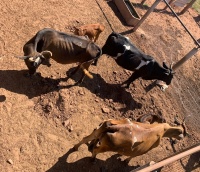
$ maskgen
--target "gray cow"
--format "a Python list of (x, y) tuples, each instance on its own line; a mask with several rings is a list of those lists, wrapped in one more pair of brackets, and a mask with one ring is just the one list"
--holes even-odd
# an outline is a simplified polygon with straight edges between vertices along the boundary
[[(77, 72), (80, 68), (84, 71), (81, 79), (77, 82), (81, 84), (86, 74), (90, 78), (94, 78), (88, 71), (89, 67), (94, 60), (98, 59), (101, 55), (101, 48), (94, 43), (87, 39), (83, 37), (68, 34), (48, 28), (46, 28), (37, 32), (35, 36), (34, 36), (23, 46), (24, 56), (19, 58), (24, 60), (26, 65), (29, 70), (29, 74), (32, 75), (36, 72), (36, 70), (41, 64), (45, 64), (50, 58), (54, 60), (59, 63), (64, 64), (79, 63), (79, 64), (75, 71), (72, 72), (68, 78)], [(49, 62), (47, 66), (50, 66)]]

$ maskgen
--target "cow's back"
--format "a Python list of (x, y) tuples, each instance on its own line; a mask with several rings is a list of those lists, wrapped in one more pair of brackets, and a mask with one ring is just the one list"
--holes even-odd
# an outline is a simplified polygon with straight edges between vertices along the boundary
[[(86, 61), (85, 57), (86, 55), (86, 49), (89, 43), (89, 41), (85, 39), (77, 37), (78, 36), (69, 35), (65, 33), (56, 31), (51, 29), (45, 29), (38, 33), (40, 40), (38, 40), (37, 44), (37, 48), (38, 52), (47, 50), (52, 52), (52, 56), (51, 58), (55, 60), (55, 61), (59, 63), (66, 64), (74, 63), (78, 61), (81, 62)], [(82, 58), (83, 60), (80, 59)]]
[(159, 145), (160, 141), (162, 137), (162, 125), (155, 125), (155, 127), (152, 127), (152, 124), (148, 124), (140, 125), (136, 121), (136, 123), (129, 124), (125, 124), (113, 125), (109, 127), (108, 126), (108, 131), (102, 136), (101, 141), (100, 139), (101, 144), (98, 148), (102, 150), (101, 145), (106, 145), (105, 149), (108, 151), (118, 152), (119, 154), (133, 157), (136, 156), (141, 155), (147, 152), (153, 148)]

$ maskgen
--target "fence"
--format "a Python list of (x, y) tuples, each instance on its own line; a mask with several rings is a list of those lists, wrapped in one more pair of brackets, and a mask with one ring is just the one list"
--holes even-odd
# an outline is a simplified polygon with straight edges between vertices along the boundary
[[(172, 163), (177, 163), (175, 162), (181, 159), (182, 161), (182, 166), (184, 166), (183, 163), (184, 158), (187, 157), (188, 157), (189, 160), (186, 161), (188, 162), (185, 166), (185, 171), (191, 171), (196, 169), (200, 167), (200, 155), (199, 157), (200, 151), (200, 143), (196, 145), (189, 148), (187, 148), (187, 150), (182, 151), (182, 152), (165, 159), (159, 162), (155, 163), (152, 165), (145, 167), (146, 166), (138, 168), (130, 172), (148, 172), (153, 171), (158, 169), (162, 169), (162, 172), (169, 171), (169, 170), (171, 167), (171, 165), (170, 168), (166, 165), (170, 165)], [(174, 165), (174, 167), (172, 168), (177, 169), (175, 170), (179, 172), (182, 170), (177, 166), (179, 165)], [(161, 168), (165, 166), (166, 166), (166, 170), (164, 167), (163, 169)], [(172, 169), (170, 170), (171, 172), (172, 170)], [(189, 156), (190, 154), (190, 158)]]

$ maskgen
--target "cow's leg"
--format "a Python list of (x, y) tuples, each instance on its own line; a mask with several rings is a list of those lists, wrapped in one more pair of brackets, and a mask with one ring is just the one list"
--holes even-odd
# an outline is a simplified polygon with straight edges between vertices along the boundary
[(78, 82), (76, 83), (81, 84), (82, 83), (85, 77), (86, 74), (89, 78), (91, 78), (92, 80), (93, 77), (89, 72), (88, 70), (90, 65), (91, 65), (92, 62), (87, 62), (82, 64), (81, 63), (80, 68), (82, 68), (83, 72), (82, 76)]
[(66, 80), (67, 80), (73, 76), (80, 68), (80, 65), (78, 65), (74, 71), (73, 71), (67, 76)]
[(126, 79), (126, 81), (122, 83), (122, 86), (126, 88), (130, 88), (129, 87), (132, 82), (140, 77), (140, 73), (137, 71), (135, 71), (128, 79), (127, 81)]
[(112, 133), (110, 134), (111, 133), (106, 133), (98, 137), (98, 141), (96, 138), (96, 141), (93, 146), (93, 149), (91, 150), (92, 154), (92, 161), (95, 161), (96, 157), (97, 154), (109, 151), (111, 151), (111, 149), (109, 145), (110, 145), (110, 139), (111, 141), (110, 135), (112, 135)]
[(95, 37), (94, 40), (95, 43), (99, 37), (100, 33), (98, 32)]

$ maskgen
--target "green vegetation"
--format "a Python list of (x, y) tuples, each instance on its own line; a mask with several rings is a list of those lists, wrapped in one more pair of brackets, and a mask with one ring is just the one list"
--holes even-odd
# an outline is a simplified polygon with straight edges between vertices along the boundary
[(193, 5), (192, 7), (197, 11), (198, 11), (199, 15), (200, 13), (200, 0), (196, 0), (196, 1)]

